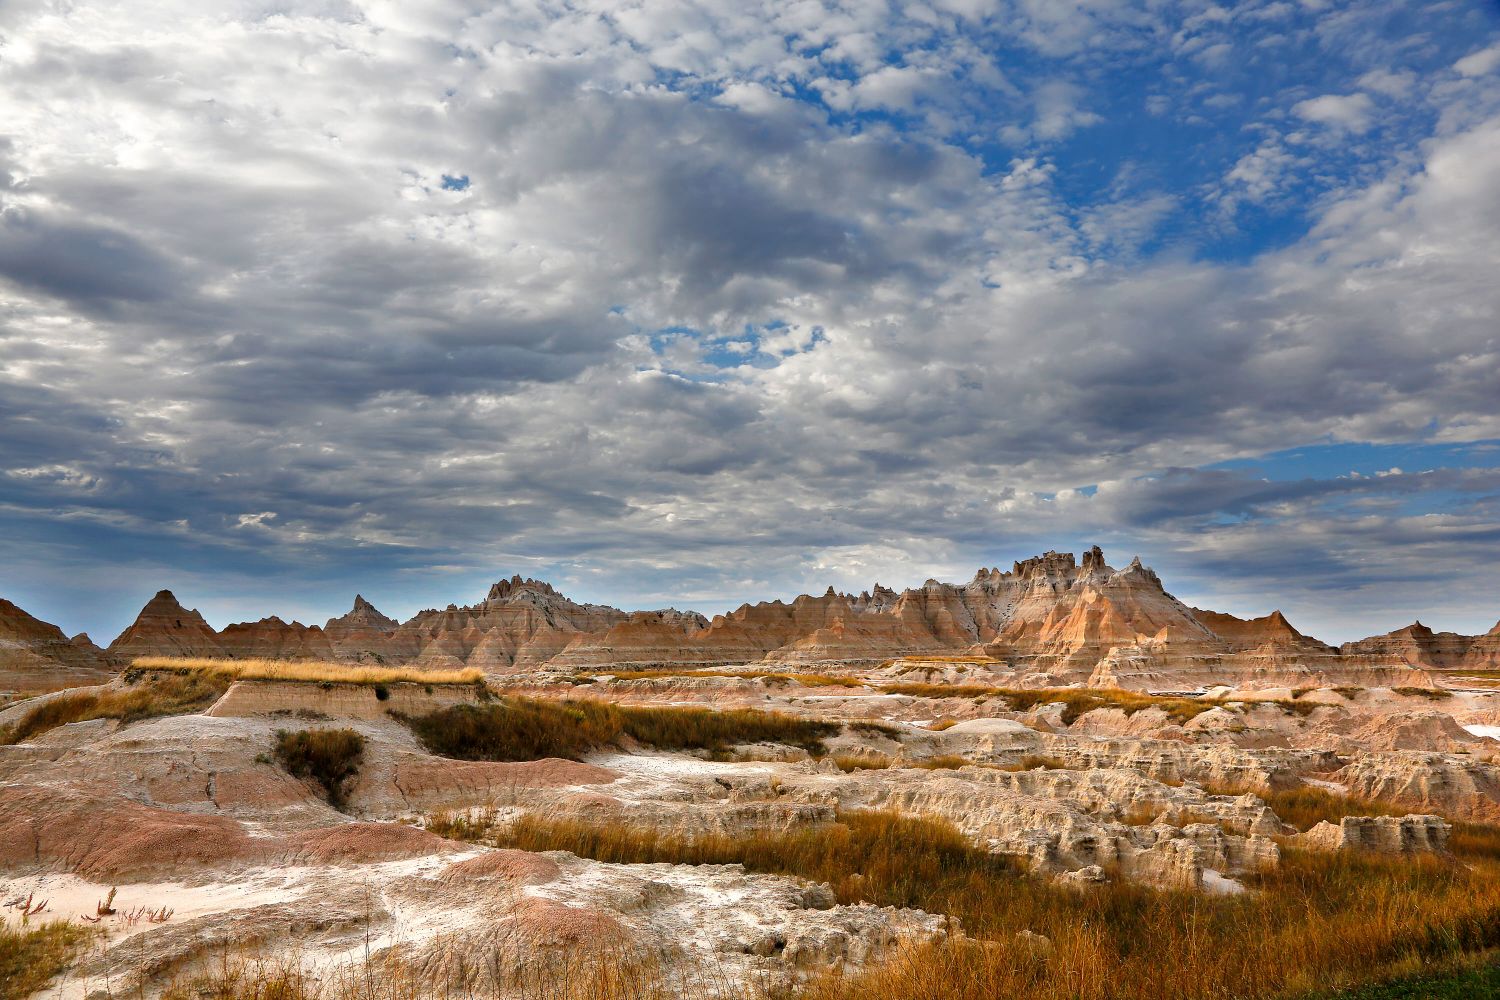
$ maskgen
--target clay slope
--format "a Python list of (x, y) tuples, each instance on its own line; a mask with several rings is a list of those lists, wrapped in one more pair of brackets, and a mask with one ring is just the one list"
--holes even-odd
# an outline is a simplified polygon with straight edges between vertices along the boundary
[(113, 675), (107, 668), (101, 651), (83, 634), (70, 639), (56, 626), (35, 618), (11, 602), (0, 598), (0, 691), (28, 692), (72, 685), (101, 683)]

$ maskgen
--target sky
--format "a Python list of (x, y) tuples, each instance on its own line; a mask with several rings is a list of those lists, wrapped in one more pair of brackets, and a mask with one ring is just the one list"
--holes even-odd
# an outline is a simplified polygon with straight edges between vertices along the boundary
[(477, 599), (502, 575), (542, 576), (579, 600), (716, 612), (759, 599), (971, 577), (976, 568), (1098, 543), (1117, 567), (1138, 553), (1184, 601), (1247, 616), (1280, 608), (1302, 629), (1336, 642), (1410, 623), (1484, 632), (1500, 615), (1500, 4), (1467, 2), (1011, 0), (658, 2), (402, 0), (10, 0), (0, 5), (0, 597), (104, 643), (164, 586), (218, 625), (270, 615), (321, 623), (362, 594), (392, 616)]

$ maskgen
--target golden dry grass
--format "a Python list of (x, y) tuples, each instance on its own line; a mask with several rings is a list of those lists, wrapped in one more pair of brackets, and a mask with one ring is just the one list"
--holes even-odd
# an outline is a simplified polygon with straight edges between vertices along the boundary
[(892, 759), (886, 755), (860, 754), (834, 754), (832, 760), (841, 771), (848, 773), (858, 770), (870, 770), (887, 769), (892, 766)]
[[(1430, 962), (1459, 961), (1500, 945), (1500, 829), (1480, 828), (1456, 845), (1453, 858), (1286, 851), (1280, 869), (1243, 877), (1253, 891), (1236, 897), (1160, 889), (1118, 880), (1087, 891), (1072, 890), (1024, 873), (1012, 862), (977, 849), (945, 822), (880, 813), (842, 813), (836, 823), (787, 831), (684, 837), (649, 828), (525, 818), (494, 836), (498, 845), (536, 851), (560, 849), (610, 862), (741, 863), (753, 871), (791, 874), (830, 884), (840, 902), (917, 907), (956, 916), (979, 943), (960, 940), (903, 949), (886, 963), (864, 971), (813, 980), (803, 1000), (855, 1000), (877, 995), (888, 1000), (1218, 1000), (1275, 1000), (1405, 974)], [(1052, 943), (1044, 956), (1018, 935), (1022, 930), (1042, 934)]]
[(1350, 816), (1400, 816), (1408, 814), (1411, 810), (1385, 802), (1340, 794), (1318, 787), (1304, 785), (1289, 789), (1266, 790), (1244, 786), (1207, 783), (1204, 787), (1205, 794), (1213, 795), (1239, 795), (1250, 792), (1262, 799), (1280, 819), (1302, 832), (1325, 821), (1337, 824), (1342, 818)]
[(963, 756), (949, 754), (936, 756), (912, 762), (909, 767), (928, 770), (958, 769), (974, 763)]
[(0, 729), (0, 744), (14, 744), (66, 724), (97, 719), (118, 719), (122, 724), (153, 717), (198, 711), (211, 705), (228, 687), (228, 679), (204, 674), (143, 674), (123, 677), (124, 688), (61, 694), (35, 706), (16, 722)]
[(66, 968), (96, 934), (94, 930), (61, 921), (50, 921), (45, 923), (15, 927), (0, 923), (0, 1000), (22, 1000), (46, 985), (54, 975)]
[(863, 682), (856, 678), (829, 675), (756, 670), (682, 669), (659, 668), (636, 670), (600, 670), (578, 675), (578, 679), (590, 682), (606, 676), (621, 680), (707, 677), (760, 680), (772, 684), (811, 687), (861, 687)]
[(240, 659), (143, 657), (133, 661), (132, 667), (142, 670), (204, 673), (236, 680), (256, 680), (373, 685), (401, 683), (415, 683), (427, 685), (464, 685), (482, 683), (484, 672), (478, 668), (427, 671), (414, 667), (380, 667), (324, 661), (290, 661), (266, 659)]
[(1308, 715), (1323, 706), (1293, 699), (1257, 699), (1251, 698), (1215, 699), (1152, 695), (1140, 692), (1102, 688), (1066, 688), (1022, 689), (990, 686), (931, 683), (899, 683), (880, 686), (881, 692), (925, 698), (1001, 699), (1013, 711), (1025, 711), (1038, 706), (1056, 703), (1064, 704), (1063, 721), (1069, 725), (1083, 714), (1098, 709), (1118, 709), (1128, 716), (1150, 708), (1160, 709), (1174, 722), (1183, 723), (1211, 709), (1229, 704), (1270, 704), (1300, 715)]

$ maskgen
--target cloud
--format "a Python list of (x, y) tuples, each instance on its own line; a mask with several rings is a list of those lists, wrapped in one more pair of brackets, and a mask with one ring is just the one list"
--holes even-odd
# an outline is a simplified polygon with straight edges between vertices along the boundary
[(1500, 43), (1497, 43), (1463, 57), (1454, 63), (1454, 69), (1464, 77), (1473, 77), (1485, 75), (1500, 67)]
[(1292, 107), (1293, 113), (1306, 120), (1355, 133), (1361, 133), (1371, 128), (1375, 105), (1366, 93), (1356, 93), (1348, 95), (1325, 95), (1301, 101)]
[(86, 308), (117, 302), (164, 300), (180, 284), (173, 265), (166, 257), (127, 233), (117, 229), (61, 220), (18, 208), (0, 212), (0, 277)]
[[(1312, 442), (1500, 439), (1493, 278), (1500, 184), (1500, 109), (1465, 69), (1475, 32), (1433, 38), (1430, 54), (1382, 71), (1339, 38), (1376, 38), (1358, 11), (1182, 11), (1166, 6), (968, 3), (896, 10), (831, 3), (472, 9), (459, 3), (286, 4), (273, 16), (181, 5), (95, 4), (86, 18), (8, 7), (0, 83), (0, 496), (0, 559), (57, 599), (107, 565), (111, 586), (151, 592), (181, 575), (225, 604), (259, 593), (283, 616), (341, 612), (326, 590), (391, 588), (395, 612), (456, 599), (502, 569), (551, 574), (583, 596), (631, 605), (712, 601), (957, 574), (1045, 547), (1131, 540), (1211, 597), (1210, 569), (1241, 607), (1283, 591), (1310, 600), (1376, 566), (1364, 605), (1390, 609), (1400, 572), (1441, 593), (1425, 560), (1442, 556), (1448, 579), (1479, 579), (1488, 487), (1454, 473), (1337, 479), (1272, 484), (1205, 466)], [(1488, 614), (1477, 589), (1445, 602), (1470, 621)], [(1200, 59), (1226, 43), (1243, 56), (1205, 72)]]

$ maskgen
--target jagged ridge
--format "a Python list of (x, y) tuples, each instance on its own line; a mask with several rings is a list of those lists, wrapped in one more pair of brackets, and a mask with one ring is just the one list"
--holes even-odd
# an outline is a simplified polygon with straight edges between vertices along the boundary
[[(1050, 682), (1176, 687), (1249, 672), (1265, 677), (1354, 668), (1393, 670), (1474, 669), (1500, 663), (1500, 626), (1484, 637), (1432, 632), (1419, 624), (1337, 649), (1299, 632), (1279, 610), (1252, 620), (1187, 606), (1166, 591), (1156, 573), (1136, 559), (1116, 571), (1096, 545), (1079, 558), (1054, 551), (1015, 562), (1010, 570), (983, 567), (964, 585), (931, 581), (901, 592), (878, 584), (856, 595), (829, 589), (821, 595), (748, 604), (713, 618), (673, 609), (637, 612), (573, 601), (546, 582), (516, 575), (496, 582), (478, 604), (424, 610), (400, 624), (358, 594), (349, 612), (318, 627), (271, 617), (214, 631), (196, 611), (184, 609), (170, 591), (160, 591), (103, 655), (117, 667), (144, 655), (339, 659), (444, 668), (475, 666), (491, 673), (657, 666), (717, 666), (760, 662), (793, 665), (870, 663), (903, 656), (945, 654), (990, 658)], [(53, 627), (47, 642), (69, 642)]]

